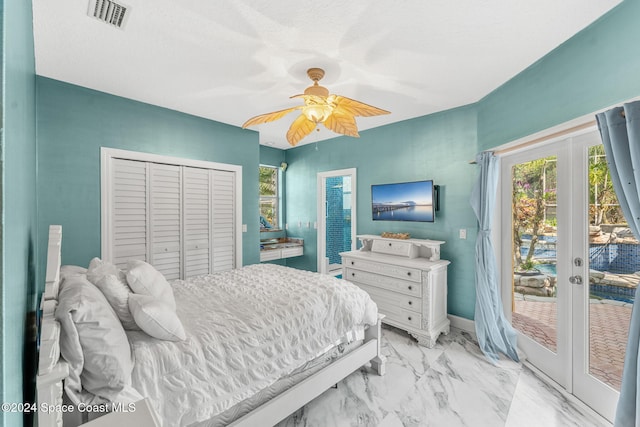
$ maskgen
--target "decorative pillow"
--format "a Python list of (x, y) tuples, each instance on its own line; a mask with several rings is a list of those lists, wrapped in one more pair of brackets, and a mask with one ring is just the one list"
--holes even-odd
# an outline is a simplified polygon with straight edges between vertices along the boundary
[(176, 304), (172, 289), (170, 285), (162, 274), (149, 264), (141, 260), (133, 260), (128, 262), (128, 270), (126, 274), (127, 281), (130, 287), (136, 294), (152, 296), (166, 303), (174, 312), (176, 309)]
[(87, 272), (87, 277), (89, 281), (95, 285), (102, 278), (107, 275), (116, 275), (116, 276), (125, 274), (119, 270), (117, 266), (107, 261), (104, 261), (99, 258), (95, 257), (90, 262)]
[(123, 326), (127, 330), (139, 330), (128, 307), (128, 300), (131, 290), (127, 284), (125, 274), (114, 265), (98, 258), (93, 258), (90, 263), (87, 273), (87, 277), (105, 296), (110, 305), (115, 311)]
[(80, 275), (85, 274), (87, 273), (87, 269), (83, 267), (72, 265), (64, 265), (60, 267), (60, 282), (64, 281), (67, 277)]
[(114, 311), (104, 296), (84, 275), (68, 277), (62, 284), (59, 296), (59, 302), (54, 315), (61, 325), (60, 343), (62, 356), (70, 364), (70, 373), (64, 388), (76, 404), (86, 399), (86, 390), (94, 395), (112, 402), (135, 401), (143, 397), (131, 387), (131, 374), (133, 367), (132, 354), (127, 337)]
[(132, 294), (129, 299), (129, 306), (135, 320), (139, 327), (149, 335), (155, 338), (171, 341), (180, 341), (186, 338), (185, 332), (182, 324), (175, 312), (168, 304), (152, 296), (139, 294)]

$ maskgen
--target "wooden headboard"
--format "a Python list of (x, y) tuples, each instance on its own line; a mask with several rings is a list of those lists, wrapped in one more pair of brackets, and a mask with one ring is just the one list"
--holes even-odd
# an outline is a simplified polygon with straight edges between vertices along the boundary
[(68, 376), (69, 372), (68, 364), (60, 358), (60, 324), (55, 319), (55, 312), (58, 297), (60, 277), (61, 255), (62, 229), (61, 225), (51, 225), (49, 229), (48, 248), (45, 281), (45, 288), (40, 304), (41, 318), (39, 332), (39, 357), (38, 374), (36, 380), (37, 391), (38, 421), (39, 427), (47, 427), (62, 426), (62, 414), (63, 380)]

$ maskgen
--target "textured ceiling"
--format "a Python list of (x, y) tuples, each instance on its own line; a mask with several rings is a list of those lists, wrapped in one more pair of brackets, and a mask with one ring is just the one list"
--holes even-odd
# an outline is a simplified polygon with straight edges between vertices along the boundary
[[(131, 11), (123, 29), (114, 28), (87, 15), (90, 0), (33, 0), (36, 71), (39, 75), (238, 126), (252, 116), (297, 105), (301, 102), (288, 97), (300, 93), (311, 83), (305, 72), (310, 67), (322, 67), (327, 72), (321, 84), (333, 92), (391, 111), (390, 115), (357, 119), (359, 130), (367, 129), (476, 102), (617, 5), (621, 0), (549, 0), (523, 1), (497, 0), (445, 0), (329, 1), (169, 0), (125, 0)], [(284, 134), (297, 114), (293, 113), (278, 121), (257, 126), (261, 143), (288, 149)], [(337, 136), (323, 127), (300, 143), (308, 143)]]

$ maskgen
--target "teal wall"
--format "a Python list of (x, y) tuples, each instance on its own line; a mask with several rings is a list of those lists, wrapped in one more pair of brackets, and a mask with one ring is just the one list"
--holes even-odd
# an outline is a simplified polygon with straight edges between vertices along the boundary
[[(289, 266), (313, 270), (317, 269), (317, 246), (316, 229), (296, 226), (298, 222), (317, 222), (316, 179), (318, 172), (347, 168), (357, 168), (357, 234), (379, 234), (384, 231), (409, 232), (414, 238), (427, 238), (446, 241), (442, 248), (442, 258), (452, 261), (449, 271), (449, 296), (448, 307), (451, 314), (469, 318), (473, 317), (475, 298), (473, 265), (476, 229), (476, 220), (469, 205), (469, 197), (476, 174), (476, 168), (468, 163), (475, 156), (477, 144), (477, 130), (476, 113), (474, 107), (465, 107), (360, 132), (361, 138), (340, 137), (319, 143), (306, 145), (286, 151), (287, 170), (286, 207), (290, 235), (305, 238), (305, 256), (287, 260)], [(370, 185), (432, 179), (441, 187), (441, 208), (434, 223), (372, 221)], [(457, 239), (460, 227), (468, 230), (467, 240)]]
[[(38, 142), (38, 202), (39, 206), (38, 225), (41, 236), (46, 236), (45, 231), (49, 224), (61, 224), (63, 228), (63, 263), (87, 266), (92, 257), (100, 255), (100, 146), (239, 165), (243, 166), (243, 222), (249, 228), (243, 237), (243, 264), (259, 263), (258, 180), (259, 148), (257, 133), (232, 126), (76, 86), (39, 76), (37, 80), (38, 106), (37, 110)], [(39, 240), (40, 257), (44, 257), (45, 241)]]
[[(25, 360), (25, 355), (33, 357), (34, 349), (29, 347), (25, 353), (25, 326), (27, 314), (35, 310), (35, 280), (34, 276), (36, 260), (34, 250), (36, 239), (36, 142), (35, 119), (35, 72), (31, 1), (19, 0), (6, 0), (3, 4), (3, 53), (2, 70), (3, 78), (2, 115), (3, 128), (2, 151), (3, 164), (2, 177), (2, 205), (3, 209), (2, 236), (2, 375), (1, 382), (2, 402), (24, 402), (22, 372), (29, 369), (29, 362)], [(23, 415), (18, 413), (1, 413), (0, 418), (2, 424), (8, 426), (23, 426)], [(31, 380), (34, 376), (27, 374), (31, 381), (25, 385), (27, 389), (32, 387)]]
[(282, 162), (285, 161), (285, 151), (283, 150), (272, 147), (261, 145), (259, 154), (260, 156), (260, 164), (271, 166), (277, 166), (279, 167)]
[(487, 96), (478, 103), (478, 151), (489, 149), (497, 146), (585, 115), (640, 95), (640, 0), (625, 0), (623, 3)]

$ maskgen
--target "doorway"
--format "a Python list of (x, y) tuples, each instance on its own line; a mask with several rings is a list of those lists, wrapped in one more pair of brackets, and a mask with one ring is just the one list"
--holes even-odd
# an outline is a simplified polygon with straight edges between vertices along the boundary
[(341, 275), (341, 252), (355, 250), (356, 246), (356, 168), (319, 172), (317, 176), (318, 196), (317, 204), (318, 208), (318, 272), (337, 276)]
[(610, 181), (606, 160), (598, 131), (592, 128), (545, 145), (503, 157), (501, 168), (502, 218), (511, 220), (503, 221), (501, 249), (503, 289), (508, 290), (512, 323), (518, 334), (518, 345), (526, 354), (529, 362), (608, 420), (613, 421), (619, 391), (630, 316), (639, 277), (632, 274), (640, 268), (639, 244), (631, 235), (620, 209)]

